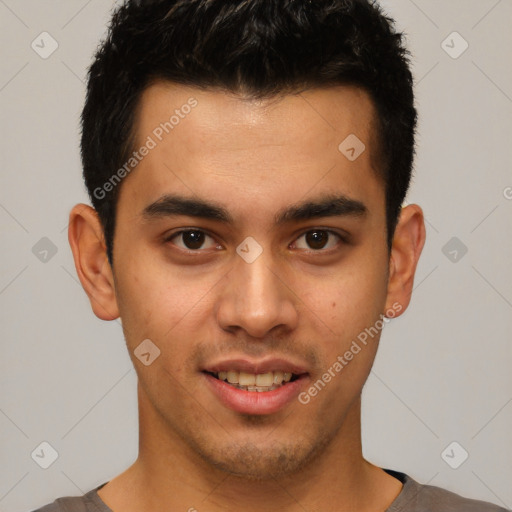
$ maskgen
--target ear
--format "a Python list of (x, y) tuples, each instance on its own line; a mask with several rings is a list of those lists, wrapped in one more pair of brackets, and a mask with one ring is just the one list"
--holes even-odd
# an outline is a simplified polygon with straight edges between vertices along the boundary
[(76, 270), (81, 283), (89, 298), (94, 314), (102, 320), (113, 320), (119, 317), (119, 312), (116, 297), (112, 270), (107, 257), (103, 229), (96, 210), (86, 204), (79, 204), (74, 206), (70, 213), (68, 232), (68, 238), (73, 255)]
[[(386, 306), (386, 310), (393, 309), (397, 313), (393, 316), (398, 316), (404, 312), (409, 304), (412, 292), (415, 272), (420, 255), (424, 245), (426, 236), (423, 211), (418, 205), (412, 204), (402, 208), (393, 239), (389, 264), (389, 273)], [(402, 307), (397, 309), (397, 303)]]

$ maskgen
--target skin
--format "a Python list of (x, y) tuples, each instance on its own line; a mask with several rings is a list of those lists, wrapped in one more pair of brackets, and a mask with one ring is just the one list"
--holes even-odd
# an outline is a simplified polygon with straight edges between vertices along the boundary
[[(122, 182), (117, 210), (113, 269), (107, 260), (102, 228), (95, 210), (86, 205), (76, 205), (70, 213), (69, 239), (77, 271), (95, 314), (104, 321), (121, 317), (127, 346), (138, 376), (139, 454), (133, 465), (98, 492), (110, 509), (127, 511), (182, 510), (214, 511), (309, 510), (373, 512), (386, 509), (401, 491), (402, 483), (362, 457), (360, 409), (361, 393), (377, 352), (380, 331), (306, 406), (295, 399), (274, 414), (244, 415), (225, 407), (205, 384), (204, 365), (223, 358), (263, 359), (274, 355), (303, 365), (308, 373), (300, 390), (307, 391), (363, 331), (391, 309), (396, 317), (408, 308), (415, 270), (426, 237), (422, 209), (415, 204), (403, 207), (390, 253), (386, 241), (384, 185), (375, 168), (379, 160), (373, 129), (375, 116), (373, 103), (363, 90), (346, 86), (312, 90), (271, 101), (255, 101), (213, 90), (204, 91), (168, 83), (154, 83), (143, 93), (136, 128), (138, 148), (152, 131), (193, 96), (198, 103)], [(233, 218), (233, 224), (189, 216), (164, 216), (145, 220), (142, 210), (166, 193), (209, 200), (223, 206)], [(328, 216), (276, 225), (274, 216), (286, 207), (334, 193), (365, 203), (365, 215)], [(367, 148), (353, 163), (338, 150), (338, 145), (353, 132)], [(148, 337), (160, 348), (161, 355), (147, 367), (133, 354), (137, 346)], [(253, 263), (246, 263), (235, 250), (248, 235), (254, 238), (264, 251)], [(187, 237), (168, 238), (184, 227), (204, 230), (207, 235), (198, 249), (187, 250)], [(314, 246), (306, 235), (316, 228), (332, 231), (325, 248)], [(349, 235), (346, 241), (336, 235)]]

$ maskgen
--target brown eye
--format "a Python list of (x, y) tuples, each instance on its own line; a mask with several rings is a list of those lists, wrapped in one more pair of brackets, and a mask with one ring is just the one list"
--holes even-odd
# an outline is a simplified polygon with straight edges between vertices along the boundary
[(340, 241), (341, 236), (331, 231), (327, 230), (315, 229), (316, 230), (311, 230), (305, 233), (298, 238), (297, 241), (304, 239), (305, 247), (303, 243), (296, 242), (296, 246), (301, 249), (310, 249), (317, 250), (328, 249), (336, 246), (337, 242), (336, 238)]
[(212, 238), (201, 230), (184, 230), (174, 234), (168, 241), (174, 240), (178, 240), (178, 242), (173, 242), (177, 246), (187, 250), (195, 251), (202, 248), (204, 249), (206, 247), (202, 247), (206, 240), (210, 239), (213, 243), (212, 246), (215, 246), (215, 243)]

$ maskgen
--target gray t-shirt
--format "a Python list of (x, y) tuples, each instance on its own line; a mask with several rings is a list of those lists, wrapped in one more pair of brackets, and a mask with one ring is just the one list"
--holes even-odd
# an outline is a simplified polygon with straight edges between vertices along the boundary
[[(420, 484), (407, 475), (403, 473), (383, 468), (387, 473), (396, 478), (404, 485), (401, 492), (385, 512), (512, 512), (512, 511), (484, 501), (468, 499), (454, 493), (435, 486), (425, 485)], [(32, 512), (113, 512), (100, 498), (96, 492), (107, 483), (104, 483), (81, 497), (63, 497), (50, 504), (38, 509)]]

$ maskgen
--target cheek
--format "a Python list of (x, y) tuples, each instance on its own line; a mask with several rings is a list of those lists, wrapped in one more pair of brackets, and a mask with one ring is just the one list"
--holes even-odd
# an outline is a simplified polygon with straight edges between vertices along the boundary
[[(123, 269), (123, 277), (118, 286), (119, 304), (123, 331), (129, 353), (139, 378), (140, 383), (155, 407), (159, 404), (166, 409), (177, 409), (179, 398), (168, 392), (160, 396), (161, 390), (172, 389), (178, 386), (177, 382), (186, 383), (192, 391), (194, 382), (188, 382), (192, 373), (186, 366), (190, 335), (194, 325), (201, 325), (196, 319), (201, 306), (198, 301), (203, 294), (200, 290), (190, 288), (180, 276), (164, 276), (153, 268), (153, 272), (143, 265), (139, 267), (148, 269), (143, 273), (137, 273), (127, 265)], [(147, 367), (138, 354), (142, 353), (139, 347), (143, 341), (149, 339), (156, 348), (150, 345), (151, 358), (158, 350), (158, 356)]]
[(348, 337), (355, 336), (363, 329), (370, 326), (378, 319), (384, 308), (387, 294), (385, 267), (375, 264), (362, 267), (354, 265), (339, 270), (328, 277), (323, 276), (321, 282), (315, 279), (310, 281), (306, 289), (303, 281), (301, 286), (304, 291), (304, 302), (315, 314), (318, 319), (328, 328), (328, 332), (339, 341), (335, 345), (339, 348), (346, 342)]
[[(170, 288), (166, 279), (159, 278), (154, 267), (142, 261), (132, 254), (130, 259), (120, 260), (117, 265), (119, 277), (116, 281), (116, 293), (126, 341), (130, 345), (136, 344), (139, 340), (147, 338), (156, 338), (155, 324), (172, 321), (171, 315), (177, 315), (176, 308), (170, 308), (168, 302), (170, 300), (169, 293)], [(166, 317), (162, 317), (162, 311), (167, 311)]]
[[(329, 392), (324, 395), (323, 407), (339, 409), (340, 402), (347, 405), (358, 395), (368, 376), (374, 361), (383, 324), (380, 315), (384, 312), (386, 297), (386, 284), (385, 263), (375, 259), (366, 265), (347, 265), (346, 271), (341, 271), (327, 280), (319, 292), (319, 287), (311, 288), (309, 299), (316, 304), (317, 314), (329, 328), (326, 338), (320, 337), (319, 341), (325, 340), (317, 345), (321, 355), (322, 367), (319, 374), (314, 377), (328, 382)], [(316, 386), (322, 389), (322, 381)]]
[(159, 347), (168, 348), (182, 330), (183, 325), (202, 325), (199, 317), (204, 315), (205, 308), (208, 303), (208, 296), (214, 288), (217, 279), (213, 275), (194, 276), (184, 276), (184, 272), (170, 266), (164, 266), (140, 259), (134, 255), (129, 259), (120, 263), (119, 270), (120, 280), (116, 282), (116, 290), (121, 317), (127, 343), (132, 347), (147, 338), (152, 339)]

